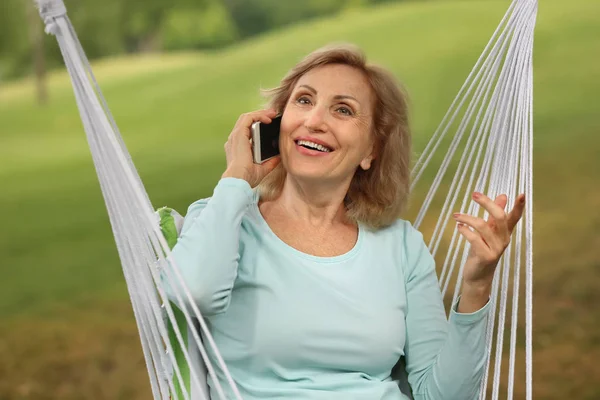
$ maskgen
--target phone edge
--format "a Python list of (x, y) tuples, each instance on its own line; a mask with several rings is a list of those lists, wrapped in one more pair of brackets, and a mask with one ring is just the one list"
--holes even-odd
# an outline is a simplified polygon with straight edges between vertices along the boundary
[(252, 149), (253, 157), (253, 161), (256, 165), (261, 163), (260, 128), (260, 121), (252, 123), (251, 128)]

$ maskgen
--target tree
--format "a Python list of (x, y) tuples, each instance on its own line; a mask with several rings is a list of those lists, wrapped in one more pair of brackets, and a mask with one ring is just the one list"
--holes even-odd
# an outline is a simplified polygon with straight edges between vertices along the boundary
[(223, 4), (226, 6), (237, 26), (241, 38), (249, 37), (272, 29), (318, 16), (330, 15), (343, 10), (347, 2), (346, 0), (316, 0), (294, 1), (268, 0), (223, 0)]
[(223, 47), (234, 42), (238, 37), (237, 29), (234, 22), (226, 9), (220, 2), (212, 1), (208, 6), (201, 9), (187, 8), (180, 7), (174, 8), (169, 12), (163, 24), (162, 33), (164, 50), (196, 49), (205, 48), (216, 48)]
[(0, 82), (7, 80), (15, 76), (21, 68), (29, 46), (25, 21), (25, 4), (19, 0), (0, 0)]
[(27, 9), (27, 18), (30, 36), (32, 57), (34, 67), (37, 102), (41, 105), (47, 104), (46, 73), (44, 46), (44, 32), (38, 12), (33, 2), (29, 2)]

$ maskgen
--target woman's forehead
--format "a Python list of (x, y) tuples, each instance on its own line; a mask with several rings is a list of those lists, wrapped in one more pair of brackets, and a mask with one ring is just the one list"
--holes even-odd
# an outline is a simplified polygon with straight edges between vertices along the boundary
[(308, 86), (317, 91), (317, 93), (323, 92), (323, 94), (336, 96), (338, 95), (354, 97), (359, 100), (368, 100), (370, 94), (370, 86), (363, 72), (357, 69), (346, 65), (334, 64), (314, 68), (301, 76), (296, 85), (296, 88)]

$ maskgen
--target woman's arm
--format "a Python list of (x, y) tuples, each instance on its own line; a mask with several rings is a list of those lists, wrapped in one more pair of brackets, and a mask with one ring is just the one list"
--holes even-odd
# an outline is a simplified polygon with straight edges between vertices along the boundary
[[(253, 197), (252, 187), (256, 186), (279, 163), (279, 156), (261, 164), (253, 163), (250, 140), (251, 136), (250, 127), (256, 121), (270, 123), (277, 112), (273, 110), (262, 110), (251, 113), (242, 114), (236, 123), (225, 144), (227, 167), (216, 187), (212, 198), (198, 201), (189, 206), (180, 237), (172, 250), (173, 257), (193, 298), (202, 313), (208, 315), (224, 312), (229, 304), (230, 295), (237, 273), (237, 269), (240, 256), (239, 252), (240, 230), (242, 218)], [(173, 299), (174, 290), (181, 291), (177, 279), (165, 286), (169, 297)], [(165, 272), (162, 276), (164, 282)]]
[[(242, 218), (252, 200), (253, 194), (249, 184), (244, 179), (222, 178), (215, 188), (213, 197), (194, 202), (188, 209), (180, 237), (172, 250), (172, 256), (194, 300), (203, 314), (210, 315), (225, 311), (229, 303), (230, 294), (237, 274), (238, 261), (240, 257), (239, 250), (240, 230)], [(173, 280), (167, 286), (170, 298), (175, 301), (173, 289), (179, 288), (179, 292), (185, 300), (183, 289), (179, 287), (178, 281), (172, 273)]]
[(479, 389), (486, 359), (485, 340), (489, 303), (473, 313), (457, 313), (455, 303), (452, 307), (449, 322), (446, 318), (441, 294), (435, 269), (435, 262), (424, 242), (421, 233), (407, 223), (404, 238), (408, 264), (405, 271), (406, 277), (407, 304), (406, 327), (407, 334), (405, 347), (406, 361), (406, 369), (415, 400), (468, 400), (475, 399)]

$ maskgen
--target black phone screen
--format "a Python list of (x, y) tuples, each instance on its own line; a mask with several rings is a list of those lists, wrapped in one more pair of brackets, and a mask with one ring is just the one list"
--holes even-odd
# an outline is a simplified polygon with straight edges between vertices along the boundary
[(260, 123), (260, 148), (261, 159), (264, 160), (275, 156), (279, 154), (279, 137), (281, 120), (281, 116), (273, 118), (271, 124)]

